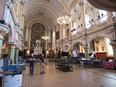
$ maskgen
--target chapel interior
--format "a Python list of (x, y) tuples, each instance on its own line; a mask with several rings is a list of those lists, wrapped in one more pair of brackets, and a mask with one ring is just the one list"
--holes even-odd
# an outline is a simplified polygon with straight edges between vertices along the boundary
[[(0, 87), (112, 87), (116, 86), (116, 0), (0, 0)], [(38, 61), (40, 52), (43, 54), (46, 62), (45, 69), (46, 72), (45, 75), (40, 75), (39, 70), (39, 65)], [(29, 58), (32, 53), (34, 53), (35, 61), (34, 71), (34, 75), (32, 76), (29, 75)]]

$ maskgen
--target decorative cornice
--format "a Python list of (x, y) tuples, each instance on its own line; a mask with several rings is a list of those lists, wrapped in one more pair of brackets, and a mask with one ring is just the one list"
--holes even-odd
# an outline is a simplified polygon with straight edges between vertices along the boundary
[(9, 44), (10, 46), (10, 48), (16, 48), (15, 44)]
[(19, 28), (15, 31), (17, 32), (19, 36), (23, 37), (23, 31)]
[(10, 30), (10, 28), (6, 25), (0, 23), (0, 31), (4, 33), (8, 33)]

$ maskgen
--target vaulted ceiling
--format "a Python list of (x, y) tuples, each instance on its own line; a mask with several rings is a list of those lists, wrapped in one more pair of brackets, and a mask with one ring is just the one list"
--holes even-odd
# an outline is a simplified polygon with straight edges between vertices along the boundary
[(64, 14), (68, 14), (70, 10), (70, 9), (72, 6), (74, 2), (74, 1), (78, 1), (80, 0), (27, 0), (27, 3), (24, 10), (24, 13), (26, 17), (25, 20), (25, 25), (29, 25), (34, 22), (37, 21), (38, 21), (46, 25), (48, 25), (49, 28), (53, 28), (57, 23), (57, 18), (63, 15)]
[[(70, 14), (71, 9), (79, 2), (83, 0), (24, 0), (26, 1), (25, 10), (24, 8), (24, 13), (26, 17), (25, 20), (25, 24), (26, 26), (30, 26), (32, 23), (33, 25), (35, 21), (35, 24), (37, 20), (40, 23), (44, 24), (44, 25), (48, 27), (46, 28), (53, 29), (54, 29), (56, 24), (57, 24), (57, 18), (65, 14)], [(88, 0), (90, 3), (96, 7), (106, 9), (107, 11), (106, 7), (110, 8), (110, 4), (111, 6), (111, 8), (114, 7), (113, 9), (115, 9), (116, 5), (115, 6), (116, 2), (115, 0)]]

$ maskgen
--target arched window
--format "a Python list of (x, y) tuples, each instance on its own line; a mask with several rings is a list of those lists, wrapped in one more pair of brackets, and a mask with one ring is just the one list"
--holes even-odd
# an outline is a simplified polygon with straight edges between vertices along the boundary
[(90, 28), (91, 26), (90, 20), (90, 16), (87, 14), (86, 13), (85, 18), (86, 28)]
[(100, 20), (102, 22), (106, 21), (108, 17), (107, 15), (107, 11), (101, 10), (99, 10)]
[(72, 25), (71, 34), (74, 35), (78, 32), (77, 31), (76, 21), (72, 22)]

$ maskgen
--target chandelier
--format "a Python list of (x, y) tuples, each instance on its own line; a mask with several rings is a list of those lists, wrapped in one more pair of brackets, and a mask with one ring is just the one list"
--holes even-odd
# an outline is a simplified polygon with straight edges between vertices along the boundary
[(42, 36), (42, 39), (46, 40), (50, 38), (47, 36), (47, 32), (45, 32), (45, 36)]
[(50, 38), (47, 36), (42, 36), (42, 39), (46, 40)]
[(71, 18), (70, 17), (66, 15), (67, 16), (62, 16), (57, 19), (57, 23), (62, 24), (68, 24), (71, 20)]

